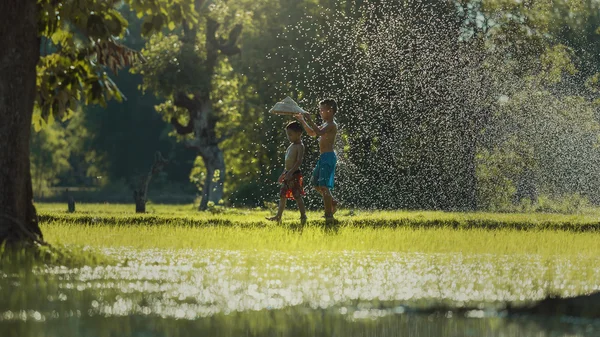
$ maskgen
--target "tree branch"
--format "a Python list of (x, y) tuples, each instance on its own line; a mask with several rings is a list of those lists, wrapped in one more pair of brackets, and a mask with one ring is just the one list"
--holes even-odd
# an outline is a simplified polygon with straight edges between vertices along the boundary
[(241, 51), (236, 45), (238, 39), (240, 35), (242, 30), (242, 24), (237, 24), (230, 32), (227, 42), (221, 43), (218, 47), (221, 52), (225, 55), (230, 56), (240, 53)]
[(206, 36), (207, 42), (218, 48), (219, 44), (216, 38), (216, 32), (220, 24), (216, 21), (214, 19), (208, 18), (207, 19), (207, 31)]
[(154, 175), (161, 171), (169, 162), (168, 160), (163, 157), (160, 151), (157, 151), (155, 154), (154, 162), (151, 168), (150, 175)]
[(206, 33), (207, 42), (211, 44), (223, 54), (229, 56), (237, 54), (241, 51), (236, 45), (238, 39), (241, 34), (243, 25), (237, 24), (230, 32), (227, 40), (225, 41), (222, 39), (217, 39), (217, 31), (220, 25), (218, 22), (212, 19), (208, 18), (207, 21), (207, 35)]
[(227, 56), (232, 56), (240, 53), (241, 52), (240, 48), (234, 45), (232, 46), (223, 46), (219, 47), (219, 49), (221, 52), (223, 54)]

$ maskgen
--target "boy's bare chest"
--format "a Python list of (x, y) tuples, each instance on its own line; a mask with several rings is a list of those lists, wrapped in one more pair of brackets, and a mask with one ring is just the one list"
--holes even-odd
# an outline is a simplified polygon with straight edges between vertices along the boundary
[(286, 151), (285, 160), (287, 160), (294, 157), (296, 150), (294, 146), (289, 146)]

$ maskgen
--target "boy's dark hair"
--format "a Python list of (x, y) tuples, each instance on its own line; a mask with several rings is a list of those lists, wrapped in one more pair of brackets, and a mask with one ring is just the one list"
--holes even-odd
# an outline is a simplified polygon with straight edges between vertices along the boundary
[(333, 99), (324, 99), (319, 102), (320, 105), (325, 105), (333, 111), (333, 114), (335, 114), (337, 110), (337, 104), (335, 100)]
[(291, 130), (295, 132), (302, 133), (303, 129), (300, 123), (296, 121), (294, 121), (287, 124), (286, 129), (287, 129)]

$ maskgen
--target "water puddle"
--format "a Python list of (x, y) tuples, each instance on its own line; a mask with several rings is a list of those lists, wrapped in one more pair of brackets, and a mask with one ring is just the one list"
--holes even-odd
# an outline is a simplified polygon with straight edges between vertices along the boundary
[[(597, 291), (600, 286), (600, 258), (581, 257), (575, 258), (508, 255), (422, 254), (415, 253), (329, 252), (304, 253), (209, 250), (137, 250), (123, 248), (101, 250), (106, 255), (120, 261), (117, 265), (76, 268), (48, 267), (17, 275), (0, 274), (0, 329), (9, 328), (9, 335), (48, 336), (83, 335), (87, 336), (125, 334), (144, 336), (191, 336), (203, 332), (224, 336), (276, 336), (304, 330), (312, 336), (393, 336), (404, 330), (403, 336), (596, 336), (600, 331), (600, 322), (580, 319), (505, 316), (503, 310), (507, 302), (517, 305), (539, 300), (550, 294), (569, 296)], [(429, 312), (432, 307), (449, 309)], [(466, 307), (480, 309), (460, 311)]]

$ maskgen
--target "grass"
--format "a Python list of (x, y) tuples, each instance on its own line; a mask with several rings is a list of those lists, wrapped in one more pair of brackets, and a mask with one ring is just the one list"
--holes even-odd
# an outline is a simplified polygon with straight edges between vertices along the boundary
[(333, 251), (353, 250), (366, 251), (442, 253), (458, 252), (468, 254), (492, 253), (499, 254), (579, 255), (600, 256), (599, 233), (594, 229), (600, 225), (594, 215), (526, 214), (463, 213), (394, 211), (354, 212), (340, 211), (338, 225), (326, 226), (319, 213), (309, 212), (309, 224), (301, 228), (295, 211), (286, 211), (283, 224), (277, 224), (264, 220), (271, 213), (261, 210), (230, 210), (217, 214), (195, 211), (193, 206), (177, 206), (151, 205), (147, 214), (135, 215), (132, 205), (78, 205), (78, 212), (71, 214), (65, 212), (64, 205), (42, 204), (37, 207), (42, 220), (42, 229), (46, 240), (51, 243), (66, 245), (82, 245), (94, 247), (123, 246), (139, 249), (155, 248), (184, 249), (195, 248), (241, 250), (316, 251), (324, 250)]
[[(355, 211), (343, 210), (335, 214), (341, 226), (364, 227), (386, 227), (474, 229), (501, 229), (587, 231), (600, 231), (600, 212), (580, 214), (532, 213), (496, 213), (474, 212), (469, 213), (430, 211)], [(42, 204), (37, 206), (41, 221), (46, 222), (62, 221), (83, 224), (120, 224), (124, 225), (137, 224), (147, 225), (172, 223), (195, 226), (226, 225), (242, 227), (251, 227), (264, 226), (270, 223), (263, 218), (271, 213), (261, 210), (233, 209), (217, 209), (213, 212), (197, 212), (193, 205), (183, 206), (149, 205), (147, 214), (134, 214), (132, 205), (112, 204), (88, 204), (78, 205), (76, 213), (68, 214), (64, 204)], [(298, 211), (288, 210), (284, 214), (284, 223), (298, 222)], [(314, 223), (323, 223), (320, 212), (308, 212), (309, 220)]]
[(482, 253), (505, 254), (576, 255), (600, 255), (599, 235), (595, 233), (584, 233), (553, 231), (535, 231), (464, 229), (436, 228), (432, 229), (390, 228), (369, 228), (341, 227), (335, 231), (317, 226), (308, 226), (300, 230), (272, 225), (263, 227), (235, 227), (211, 226), (201, 227), (170, 225), (114, 225), (108, 226), (71, 224), (57, 222), (41, 226), (46, 240), (51, 243), (67, 245), (82, 245), (94, 247), (123, 246), (138, 249), (226, 249), (230, 250), (331, 251), (355, 250), (362, 251), (407, 252), (440, 253), (459, 252), (469, 254)]

